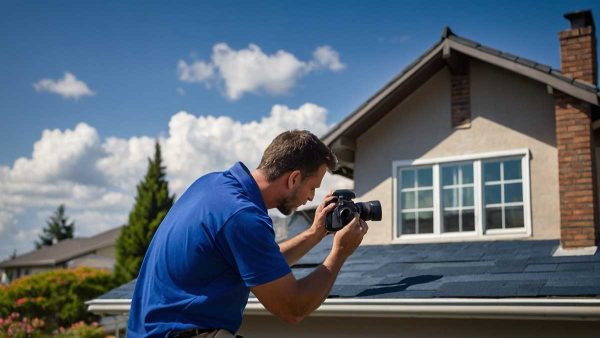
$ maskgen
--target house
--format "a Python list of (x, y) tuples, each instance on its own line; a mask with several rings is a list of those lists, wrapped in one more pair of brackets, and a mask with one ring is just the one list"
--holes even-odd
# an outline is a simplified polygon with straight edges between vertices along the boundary
[(91, 237), (67, 239), (59, 242), (51, 246), (47, 246), (16, 257), (11, 259), (0, 262), (0, 269), (8, 282), (23, 276), (47, 271), (59, 268), (71, 268), (82, 266), (94, 267), (112, 271), (115, 261), (115, 253), (116, 241), (120, 233), (122, 227), (117, 227)]
[[(600, 257), (598, 246), (600, 114), (595, 28), (590, 10), (565, 14), (571, 27), (559, 33), (561, 60), (560, 70), (479, 44), (444, 29), (439, 41), (322, 138), (336, 153), (341, 164), (339, 174), (353, 179), (358, 201), (380, 200), (383, 208), (383, 221), (372, 224), (362, 246), (347, 260), (324, 304), (298, 326), (287, 326), (268, 313), (255, 297), (250, 297), (240, 333), (249, 337), (398, 337), (495, 337), (596, 337), (600, 328)], [(127, 314), (134, 281), (87, 303), (91, 312)], [(321, 264), (331, 245), (330, 235), (291, 269), (299, 279)]]

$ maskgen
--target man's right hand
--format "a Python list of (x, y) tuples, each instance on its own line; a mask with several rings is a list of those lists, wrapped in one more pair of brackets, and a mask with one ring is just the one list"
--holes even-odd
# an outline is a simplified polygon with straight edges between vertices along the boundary
[(336, 232), (333, 243), (332, 252), (333, 254), (340, 255), (344, 260), (351, 255), (360, 244), (364, 236), (368, 230), (368, 226), (366, 222), (361, 219), (357, 213), (354, 219), (342, 229)]

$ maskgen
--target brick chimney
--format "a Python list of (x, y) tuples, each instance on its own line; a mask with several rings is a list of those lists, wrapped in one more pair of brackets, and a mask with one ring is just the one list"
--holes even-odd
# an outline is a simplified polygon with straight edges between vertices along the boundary
[[(595, 155), (593, 143), (593, 133), (591, 121), (591, 105), (555, 90), (556, 139), (558, 151), (561, 233), (561, 247), (566, 250), (593, 247), (597, 244), (598, 233), (596, 215), (597, 200), (594, 167)], [(563, 74), (595, 85), (597, 76), (596, 45), (595, 29), (591, 11), (587, 10), (565, 14), (564, 17), (570, 21), (571, 27), (559, 33), (561, 60), (561, 70)]]
[(561, 69), (562, 73), (570, 77), (593, 84), (597, 84), (597, 63), (595, 27), (591, 11), (586, 9), (585, 11), (575, 12), (565, 14), (564, 17), (570, 21), (571, 28), (559, 33), (561, 60)]

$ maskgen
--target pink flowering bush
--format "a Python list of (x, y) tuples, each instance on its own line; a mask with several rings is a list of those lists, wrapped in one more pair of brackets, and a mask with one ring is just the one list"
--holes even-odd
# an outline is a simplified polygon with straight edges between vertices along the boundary
[[(106, 292), (114, 287), (111, 274), (106, 271), (83, 267), (74, 269), (60, 269), (24, 277), (16, 280), (7, 286), (0, 287), (0, 317), (3, 323), (0, 327), (0, 338), (11, 337), (36, 337), (37, 332), (51, 333), (61, 327), (67, 327), (66, 332), (75, 332), (82, 329), (82, 335), (89, 331), (93, 333), (99, 329), (83, 323), (81, 321), (90, 323), (98, 318), (86, 310), (84, 302), (92, 299)], [(18, 325), (14, 316), (15, 312), (19, 316)], [(97, 337), (92, 334), (84, 337)], [(74, 322), (79, 325), (73, 329)], [(36, 326), (32, 322), (37, 319)], [(75, 335), (64, 337), (77, 337)], [(10, 328), (11, 333), (7, 333)], [(29, 328), (32, 332), (28, 333)]]
[(80, 322), (73, 324), (70, 328), (66, 329), (60, 327), (55, 333), (52, 337), (65, 338), (104, 338), (105, 336), (104, 330), (100, 327), (99, 327), (97, 322), (93, 322), (92, 324), (87, 324), (81, 320)]
[(18, 313), (15, 312), (6, 317), (0, 317), (0, 338), (33, 338), (44, 337), (43, 333), (44, 325), (45, 325), (44, 321), (38, 318), (29, 319), (28, 317), (23, 317)]

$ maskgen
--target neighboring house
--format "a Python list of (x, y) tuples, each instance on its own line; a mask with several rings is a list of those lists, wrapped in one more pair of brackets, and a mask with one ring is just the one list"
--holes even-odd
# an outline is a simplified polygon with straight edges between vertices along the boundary
[[(600, 117), (595, 29), (590, 10), (565, 15), (572, 27), (560, 33), (561, 71), (480, 44), (453, 34), (449, 28), (443, 29), (442, 39), (322, 138), (341, 160), (340, 174), (353, 179), (358, 201), (381, 200), (384, 220), (372, 223), (362, 246), (346, 261), (326, 302), (300, 325), (289, 326), (272, 317), (253, 296), (249, 300), (240, 334), (250, 337), (395, 337), (399, 336), (418, 337), (597, 337), (600, 329), (600, 254), (598, 250), (599, 179)], [(87, 303), (90, 311), (101, 314), (128, 313), (134, 281)], [(326, 257), (332, 241), (331, 235), (292, 268), (298, 279), (310, 273)]]
[(122, 227), (118, 227), (90, 237), (69, 239), (61, 241), (51, 246), (46, 246), (41, 248), (5, 261), (0, 262), (0, 270), (2, 270), (6, 280), (9, 282), (20, 277), (28, 275), (60, 268), (69, 268), (81, 266), (95, 267), (112, 271), (115, 261), (115, 253), (116, 241), (120, 233)]

